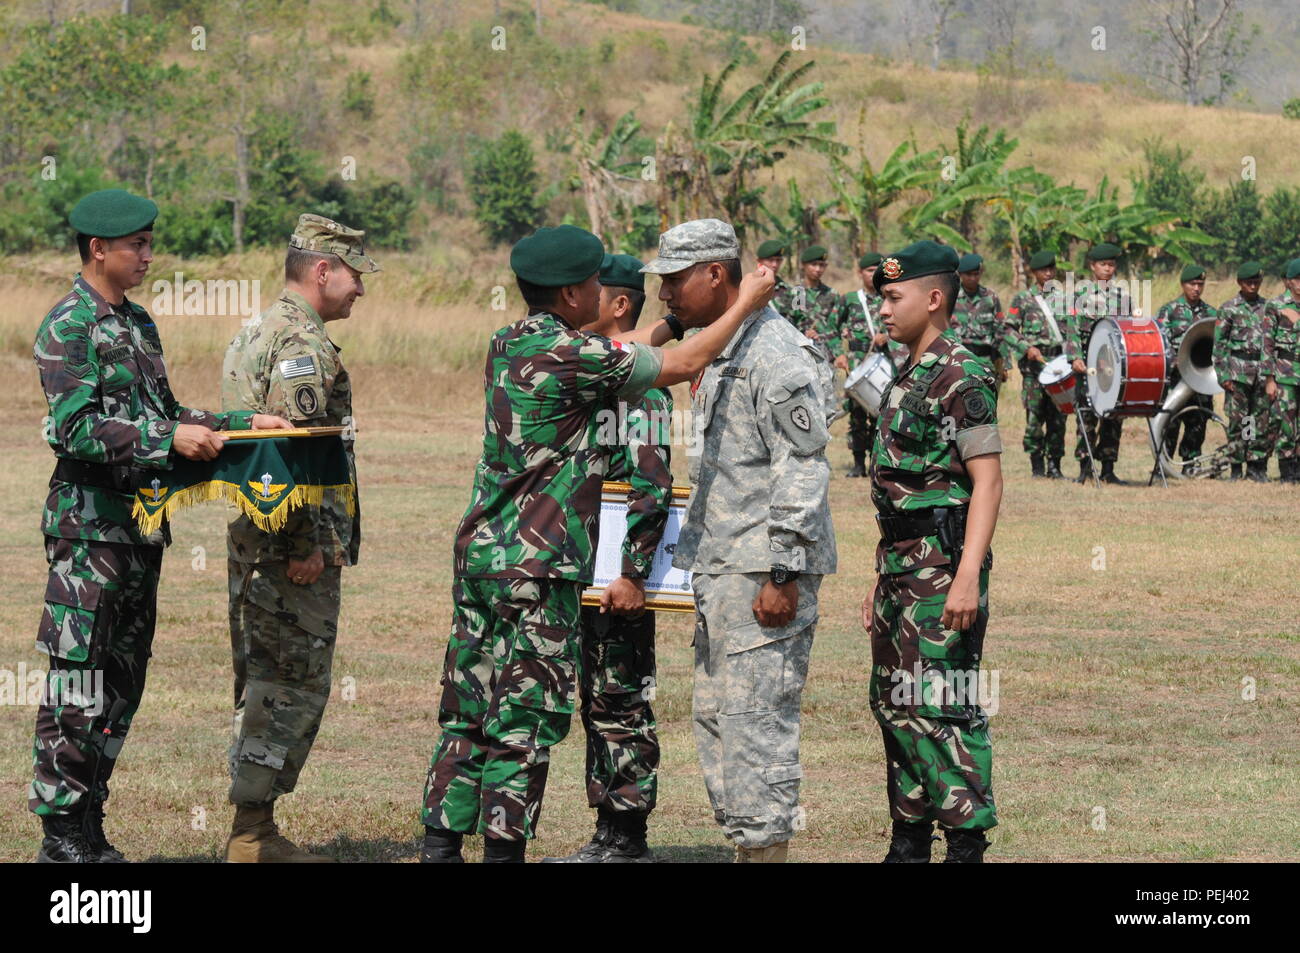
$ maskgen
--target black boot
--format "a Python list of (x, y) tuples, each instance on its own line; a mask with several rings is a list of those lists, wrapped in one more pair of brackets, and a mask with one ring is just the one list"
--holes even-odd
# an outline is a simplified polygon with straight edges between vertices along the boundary
[(463, 834), (433, 827), (426, 825), (420, 856), (420, 863), (465, 863), (461, 852), (463, 841)]
[(36, 859), (37, 863), (99, 863), (99, 852), (87, 839), (83, 823), (84, 815), (79, 813), (70, 815), (41, 816), (44, 838)]
[(1065, 479), (1060, 467), (1060, 458), (1052, 458), (1047, 461), (1047, 465), (1045, 471), (1045, 477), (1058, 480)]
[(893, 820), (890, 848), (883, 863), (929, 863), (931, 855), (931, 845), (933, 841), (933, 826), (931, 822), (915, 823)]
[(527, 840), (510, 841), (484, 836), (484, 854), (483, 863), (524, 863), (527, 844)]
[(612, 833), (612, 813), (603, 809), (598, 809), (595, 832), (591, 840), (572, 854), (564, 857), (548, 857), (543, 859), (541, 863), (590, 863), (603, 862), (607, 849), (607, 844)]
[(99, 853), (99, 863), (127, 863), (125, 856), (108, 841), (103, 829), (104, 813), (102, 802), (98, 802), (88, 807), (85, 817), (87, 825), (86, 832), (87, 842)]
[(1044, 459), (1042, 455), (1034, 454), (1030, 456), (1031, 468), (1031, 477), (1041, 477), (1045, 476), (1044, 463)]
[(646, 835), (648, 814), (640, 812), (616, 812), (612, 821), (612, 831), (607, 843), (607, 849), (601, 862), (610, 863), (655, 863), (656, 859), (647, 844)]
[(1265, 483), (1270, 482), (1267, 472), (1267, 460), (1263, 461), (1252, 461), (1247, 464), (1247, 477), (1250, 481)]
[(1086, 459), (1080, 461), (1080, 472), (1076, 482), (1080, 484), (1085, 484), (1092, 479), (1093, 470), (1090, 462)]
[(1236, 481), (1242, 479), (1242, 464), (1238, 463), (1232, 463), (1230, 469), (1230, 473), (1228, 479), (1231, 481)]
[(1127, 481), (1118, 478), (1114, 472), (1114, 461), (1107, 460), (1102, 462), (1102, 467), (1100, 477), (1101, 482), (1116, 485), (1127, 485)]
[(944, 863), (981, 863), (984, 852), (991, 843), (985, 838), (982, 830), (960, 830), (944, 830), (947, 843), (947, 852)]
[(1290, 484), (1294, 484), (1300, 481), (1300, 460), (1295, 459), (1279, 460), (1279, 465), (1281, 472), (1281, 482)]
[(859, 453), (853, 454), (854, 465), (847, 473), (847, 477), (852, 478), (862, 478), (867, 476), (867, 472), (865, 462), (865, 454)]

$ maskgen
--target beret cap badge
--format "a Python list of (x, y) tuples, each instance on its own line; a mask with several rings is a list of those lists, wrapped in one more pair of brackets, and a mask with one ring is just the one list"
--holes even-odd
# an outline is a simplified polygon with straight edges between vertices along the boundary
[(881, 265), (881, 269), (885, 277), (891, 280), (896, 279), (902, 274), (903, 270), (901, 265), (897, 258), (891, 257), (885, 259)]

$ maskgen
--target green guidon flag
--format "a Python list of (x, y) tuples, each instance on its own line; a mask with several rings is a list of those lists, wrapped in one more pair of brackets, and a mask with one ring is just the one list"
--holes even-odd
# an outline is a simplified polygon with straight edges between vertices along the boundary
[(235, 504), (262, 531), (275, 532), (283, 528), (290, 511), (304, 505), (322, 505), (327, 495), (344, 504), (349, 515), (355, 513), (356, 497), (347, 455), (341, 438), (335, 435), (319, 436), (300, 430), (294, 437), (272, 436), (286, 431), (250, 431), (245, 439), (228, 439), (217, 459), (210, 461), (177, 460), (171, 469), (159, 471), (137, 491), (132, 515), (145, 536), (155, 531), (180, 508), (220, 498)]

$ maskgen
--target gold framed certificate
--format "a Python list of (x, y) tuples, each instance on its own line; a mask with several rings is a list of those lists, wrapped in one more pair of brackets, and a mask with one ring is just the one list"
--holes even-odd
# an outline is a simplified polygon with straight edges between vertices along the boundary
[[(650, 575), (645, 581), (646, 609), (685, 612), (694, 612), (694, 599), (690, 571), (675, 569), (672, 565), (673, 554), (685, 519), (690, 487), (673, 486), (666, 526), (653, 560)], [(621, 575), (623, 542), (626, 536), (627, 494), (631, 488), (626, 482), (604, 482), (602, 488), (598, 544), (595, 558), (594, 581), (583, 593), (582, 605), (599, 605), (602, 592), (613, 580)]]

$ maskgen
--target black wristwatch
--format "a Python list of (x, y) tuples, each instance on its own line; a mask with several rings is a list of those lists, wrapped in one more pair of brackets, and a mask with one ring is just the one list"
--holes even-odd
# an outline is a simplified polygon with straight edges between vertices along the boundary
[(685, 328), (676, 315), (669, 313), (664, 316), (663, 320), (668, 326), (674, 338), (679, 341), (684, 338)]
[(780, 586), (792, 581), (797, 580), (800, 574), (798, 570), (793, 570), (781, 565), (774, 565), (770, 567), (770, 576), (771, 582), (775, 585)]

